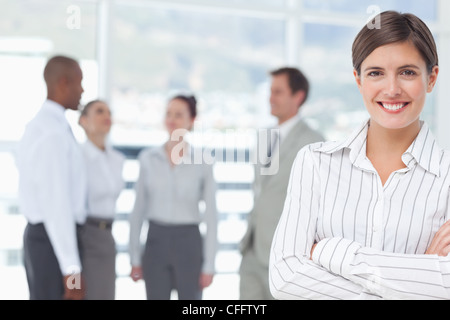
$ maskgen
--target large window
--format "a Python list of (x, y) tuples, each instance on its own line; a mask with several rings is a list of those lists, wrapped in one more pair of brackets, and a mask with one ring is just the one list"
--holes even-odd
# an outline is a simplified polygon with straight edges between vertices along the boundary
[[(113, 139), (121, 144), (135, 143), (139, 140), (144, 146), (161, 140), (164, 136), (162, 123), (167, 101), (170, 96), (179, 92), (195, 94), (200, 102), (198, 120), (204, 129), (255, 128), (265, 125), (270, 120), (268, 111), (267, 86), (268, 70), (283, 65), (285, 56), (284, 21), (244, 17), (230, 14), (213, 13), (123, 5), (115, 7), (112, 47), (114, 52), (112, 65), (113, 71), (112, 99), (117, 121), (116, 129)], [(124, 134), (131, 126), (141, 138)], [(141, 137), (149, 137), (144, 142)]]

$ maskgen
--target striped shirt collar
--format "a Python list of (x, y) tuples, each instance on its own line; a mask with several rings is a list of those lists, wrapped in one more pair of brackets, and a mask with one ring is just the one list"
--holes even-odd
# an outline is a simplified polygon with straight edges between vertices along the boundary
[[(440, 162), (443, 150), (438, 145), (433, 134), (426, 123), (421, 120), (421, 129), (417, 137), (407, 151), (403, 154), (402, 159), (405, 164), (411, 170), (417, 163), (424, 169), (440, 177)], [(350, 150), (349, 158), (352, 163), (362, 169), (374, 170), (366, 156), (367, 135), (370, 121), (368, 121), (350, 135), (348, 139), (340, 142), (334, 142), (326, 144), (315, 151), (331, 154), (340, 151), (346, 148)]]

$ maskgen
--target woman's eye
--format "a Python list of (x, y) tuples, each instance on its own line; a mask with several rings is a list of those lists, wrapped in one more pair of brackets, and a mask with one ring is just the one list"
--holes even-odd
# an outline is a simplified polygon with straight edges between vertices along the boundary
[(373, 71), (369, 73), (368, 76), (371, 77), (377, 77), (381, 75), (381, 72), (377, 71)]
[(401, 74), (408, 77), (411, 77), (416, 75), (416, 72), (411, 70), (406, 70), (401, 73)]

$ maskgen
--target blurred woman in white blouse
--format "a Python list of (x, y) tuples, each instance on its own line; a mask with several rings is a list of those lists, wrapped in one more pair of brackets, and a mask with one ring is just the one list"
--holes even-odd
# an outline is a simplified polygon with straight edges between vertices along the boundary
[(112, 227), (116, 212), (116, 202), (124, 186), (122, 171), (125, 158), (123, 154), (112, 148), (108, 143), (108, 137), (112, 124), (110, 107), (104, 102), (96, 99), (85, 106), (80, 117), (79, 123), (85, 131), (87, 139), (83, 147), (87, 171), (88, 184), (87, 211), (88, 217), (82, 233), (81, 245), (85, 251), (82, 258), (83, 272), (86, 284), (86, 300), (115, 300), (115, 292), (116, 270), (115, 266), (116, 258), (116, 250), (115, 241), (112, 234)]
[[(214, 180), (212, 166), (208, 164), (192, 164), (193, 152), (184, 135), (192, 129), (197, 114), (195, 97), (177, 96), (169, 101), (166, 113), (165, 123), (169, 136), (168, 141), (158, 148), (144, 150), (139, 157), (140, 175), (136, 185), (136, 202), (130, 218), (130, 255), (132, 267), (131, 276), (134, 281), (145, 279), (147, 300), (170, 300), (172, 290), (177, 290), (179, 300), (197, 300), (202, 298), (202, 290), (212, 284), (217, 246), (217, 233), (216, 184)], [(144, 253), (141, 252), (141, 232), (144, 221), (149, 221), (149, 229)], [(204, 221), (207, 230), (202, 236), (199, 226)], [(199, 202), (204, 200), (205, 206), (204, 213), (199, 210)]]

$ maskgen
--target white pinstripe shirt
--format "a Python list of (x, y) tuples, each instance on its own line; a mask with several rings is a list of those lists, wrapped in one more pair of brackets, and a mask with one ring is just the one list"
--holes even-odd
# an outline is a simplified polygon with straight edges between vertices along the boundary
[[(380, 177), (366, 156), (366, 145), (369, 122), (343, 142), (332, 142), (313, 144), (302, 149), (294, 162), (283, 213), (278, 225), (272, 246), (269, 278), (272, 294), (278, 299), (450, 299), (450, 259), (425, 254), (436, 232), (449, 219), (450, 153), (439, 148), (428, 126), (424, 123), (418, 137), (402, 157), (407, 168), (394, 172), (383, 187)], [(311, 259), (310, 252), (314, 242), (318, 244)]]

